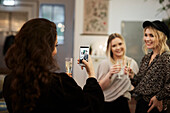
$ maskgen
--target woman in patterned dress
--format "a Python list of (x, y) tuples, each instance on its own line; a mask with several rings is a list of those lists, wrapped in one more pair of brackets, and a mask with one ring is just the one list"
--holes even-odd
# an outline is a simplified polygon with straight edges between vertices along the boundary
[[(143, 24), (144, 32), (143, 42), (144, 40), (144, 49), (146, 54), (143, 58), (140, 65), (139, 72), (134, 77), (131, 77), (132, 83), (135, 86), (134, 93), (138, 95), (136, 99), (137, 101), (136, 109), (136, 113), (148, 113), (146, 112), (153, 113), (166, 113), (168, 99), (170, 96), (170, 51), (168, 46), (166, 42), (169, 37), (169, 30), (167, 26), (162, 22), (158, 20), (151, 22), (146, 20)], [(152, 51), (148, 52), (149, 48)]]

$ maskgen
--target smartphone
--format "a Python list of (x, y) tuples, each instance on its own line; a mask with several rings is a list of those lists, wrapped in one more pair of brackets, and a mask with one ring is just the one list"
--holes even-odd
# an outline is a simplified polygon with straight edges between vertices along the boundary
[(89, 51), (89, 46), (87, 45), (81, 45), (80, 48), (80, 53), (79, 57), (80, 61), (79, 63), (81, 66), (85, 66), (84, 65), (82, 62), (83, 59), (87, 61), (88, 63)]

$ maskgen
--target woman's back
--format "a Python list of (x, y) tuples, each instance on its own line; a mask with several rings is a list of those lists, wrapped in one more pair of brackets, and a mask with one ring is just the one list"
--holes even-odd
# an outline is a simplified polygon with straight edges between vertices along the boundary
[[(37, 102), (36, 101), (36, 106), (34, 110), (30, 113), (42, 113), (71, 112), (91, 113), (96, 112), (100, 112), (101, 110), (102, 103), (104, 99), (103, 98), (103, 94), (100, 87), (97, 82), (96, 79), (92, 78), (89, 78), (87, 81), (86, 85), (83, 90), (77, 84), (74, 80), (74, 79), (69, 77), (69, 76), (64, 73), (58, 73), (52, 75), (51, 81), (48, 85), (44, 86), (41, 87), (41, 95)], [(12, 94), (13, 93), (10, 88), (11, 86), (11, 81), (13, 80), (13, 76), (12, 75), (8, 75), (5, 79), (3, 88), (4, 96), (9, 112), (10, 113), (12, 113), (12, 105), (10, 97)]]
[(54, 58), (54, 55), (57, 54), (58, 39), (57, 38), (57, 31), (55, 23), (43, 18), (36, 18), (30, 20), (25, 23), (15, 37), (14, 44), (10, 48), (7, 53), (5, 58), (6, 64), (10, 71), (9, 75), (5, 79), (3, 89), (3, 95), (5, 99), (9, 113), (42, 113), (65, 112), (89, 112), (91, 113), (99, 111), (104, 100), (103, 94), (101, 89), (95, 78), (95, 75), (91, 60), (87, 61), (82, 61), (85, 65), (89, 78), (83, 90), (77, 85), (73, 78), (70, 78), (67, 74), (63, 73), (57, 74), (52, 73), (52, 71), (56, 71), (57, 67), (57, 62)]

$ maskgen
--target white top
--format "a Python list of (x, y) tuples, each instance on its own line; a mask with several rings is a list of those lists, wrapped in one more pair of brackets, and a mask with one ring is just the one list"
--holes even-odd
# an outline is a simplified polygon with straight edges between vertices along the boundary
[[(111, 79), (111, 84), (108, 86), (109, 87), (103, 90), (105, 98), (105, 101), (109, 101), (108, 102), (116, 100), (118, 97), (123, 96), (129, 99), (131, 99), (131, 95), (130, 95), (129, 91), (132, 90), (132, 85), (129, 77), (122, 72), (124, 70), (124, 66), (122, 66), (122, 70), (119, 73), (119, 74), (121, 78), (122, 79), (118, 79), (118, 78), (117, 74), (114, 74)], [(98, 81), (99, 81), (106, 76), (106, 75), (109, 71), (111, 66), (113, 65), (109, 59), (106, 59), (102, 61), (99, 65), (97, 71), (97, 76), (96, 76)], [(136, 75), (139, 70), (138, 66), (135, 60), (129, 57), (126, 57), (126, 60), (132, 62), (130, 63), (130, 67), (132, 70)]]

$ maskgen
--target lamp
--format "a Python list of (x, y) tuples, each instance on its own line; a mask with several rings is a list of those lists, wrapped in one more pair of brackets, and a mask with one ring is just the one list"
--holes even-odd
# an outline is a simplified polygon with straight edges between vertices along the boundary
[(2, 1), (3, 5), (10, 6), (14, 6), (15, 4), (15, 0), (4, 0)]

